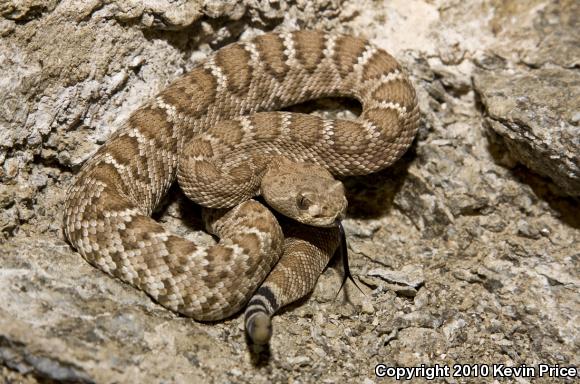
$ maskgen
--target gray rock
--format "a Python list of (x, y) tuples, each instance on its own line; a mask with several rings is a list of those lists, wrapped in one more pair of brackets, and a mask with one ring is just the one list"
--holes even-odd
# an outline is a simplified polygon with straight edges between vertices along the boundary
[(390, 283), (408, 286), (417, 289), (424, 283), (423, 268), (418, 265), (405, 265), (402, 269), (397, 271), (380, 268), (370, 270), (367, 274), (374, 277), (378, 277)]
[(498, 135), (502, 137), (511, 155), (520, 162), (541, 175), (551, 178), (565, 193), (575, 196), (580, 195), (580, 126), (573, 122), (575, 114), (580, 108), (580, 74), (575, 70), (552, 68), (529, 71), (506, 71), (498, 73), (480, 72), (476, 74), (474, 84), (487, 113), (486, 126)]

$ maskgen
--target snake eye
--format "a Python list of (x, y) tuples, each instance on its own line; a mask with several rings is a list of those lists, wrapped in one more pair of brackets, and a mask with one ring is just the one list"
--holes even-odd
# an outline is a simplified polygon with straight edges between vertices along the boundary
[(302, 194), (300, 194), (297, 199), (297, 205), (299, 209), (303, 210), (307, 210), (310, 206), (312, 203), (312, 202), (309, 198)]

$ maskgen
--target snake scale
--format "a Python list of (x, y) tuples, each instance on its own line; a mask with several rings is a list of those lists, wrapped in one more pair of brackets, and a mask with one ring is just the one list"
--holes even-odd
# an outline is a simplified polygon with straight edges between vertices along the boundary
[[(337, 230), (330, 225), (344, 213), (346, 202), (342, 185), (331, 176), (361, 175), (378, 171), (392, 164), (408, 149), (417, 131), (419, 115), (415, 91), (404, 71), (393, 57), (365, 40), (350, 36), (316, 31), (299, 31), (283, 33), (267, 33), (248, 41), (231, 44), (215, 52), (136, 111), (81, 168), (67, 194), (64, 212), (64, 232), (69, 241), (87, 261), (101, 270), (141, 289), (166, 308), (198, 320), (218, 320), (234, 314), (246, 305), (246, 330), (256, 343), (266, 343), (271, 335), (270, 318), (277, 309), (309, 293), (338, 244)], [(220, 239), (215, 246), (202, 246), (170, 233), (150, 217), (176, 178), (188, 197), (208, 208), (206, 216), (207, 229)], [(311, 115), (285, 112), (267, 112), (320, 97), (347, 97), (359, 100), (363, 109), (355, 121), (325, 119)], [(317, 228), (299, 224), (281, 225), (266, 206), (251, 198), (259, 194), (282, 214)], [(307, 181), (298, 181), (294, 175), (301, 170)]]

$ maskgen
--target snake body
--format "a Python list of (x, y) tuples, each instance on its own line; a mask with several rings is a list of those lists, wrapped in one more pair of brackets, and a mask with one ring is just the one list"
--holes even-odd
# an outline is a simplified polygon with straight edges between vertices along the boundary
[[(217, 320), (237, 312), (249, 301), (247, 316), (259, 311), (272, 313), (281, 306), (309, 292), (336, 246), (332, 230), (325, 228), (315, 231), (297, 226), (284, 233), (271, 211), (251, 198), (265, 190), (272, 190), (278, 197), (286, 192), (275, 182), (261, 186), (260, 181), (273, 163), (280, 168), (293, 168), (277, 158), (299, 163), (317, 164), (340, 176), (372, 173), (389, 166), (407, 150), (416, 134), (419, 116), (415, 91), (400, 65), (389, 54), (364, 40), (350, 36), (313, 31), (299, 31), (290, 33), (267, 33), (250, 41), (231, 44), (217, 51), (136, 111), (83, 166), (67, 194), (64, 213), (64, 232), (69, 241), (87, 261), (104, 271), (143, 290), (164, 307), (199, 320)], [(216, 245), (208, 247), (195, 244), (167, 231), (150, 216), (177, 177), (179, 167), (180, 187), (197, 202), (208, 207), (233, 209), (216, 211), (207, 228), (221, 239)], [(271, 111), (312, 99), (330, 96), (355, 98), (362, 103), (363, 113), (354, 121), (324, 119), (310, 115)], [(249, 300), (262, 283), (254, 298)]]

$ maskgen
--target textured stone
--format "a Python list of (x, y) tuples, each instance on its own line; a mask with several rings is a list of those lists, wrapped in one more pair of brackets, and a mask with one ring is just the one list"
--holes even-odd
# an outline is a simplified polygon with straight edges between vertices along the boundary
[(512, 157), (543, 176), (550, 177), (565, 193), (576, 196), (580, 195), (580, 127), (573, 117), (580, 109), (580, 73), (576, 70), (551, 68), (523, 71), (503, 71), (498, 73), (478, 72), (475, 78), (475, 89), (479, 93), (487, 114), (486, 126), (504, 139), (506, 145)]
[(378, 277), (388, 282), (401, 285), (405, 285), (416, 289), (420, 287), (424, 282), (423, 275), (423, 271), (421, 267), (416, 265), (406, 265), (399, 271), (393, 271), (380, 268), (374, 269), (369, 271), (368, 274), (370, 276)]

